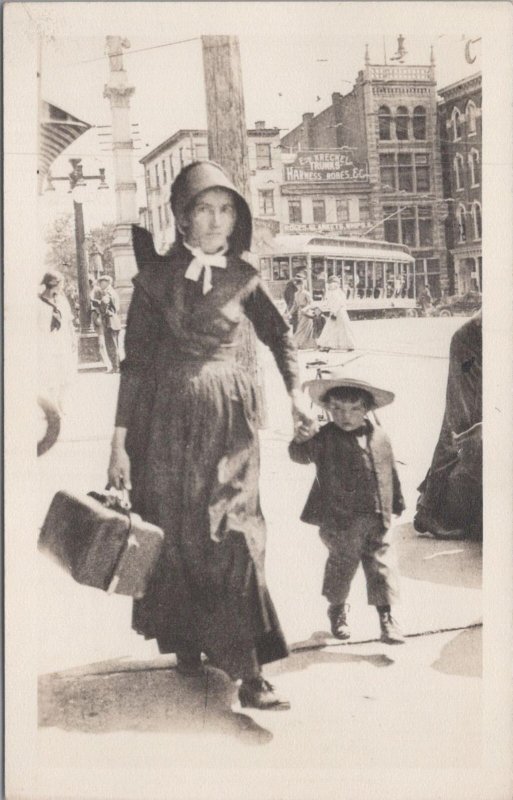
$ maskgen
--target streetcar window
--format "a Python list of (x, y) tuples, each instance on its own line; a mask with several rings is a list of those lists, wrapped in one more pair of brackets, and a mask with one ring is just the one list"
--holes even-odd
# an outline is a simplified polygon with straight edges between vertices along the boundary
[(260, 258), (260, 274), (263, 280), (271, 280), (271, 258)]
[(274, 281), (286, 280), (290, 280), (290, 263), (288, 257), (275, 257), (272, 261), (272, 276)]
[(379, 298), (384, 296), (384, 282), (385, 278), (384, 273), (384, 266), (383, 262), (377, 261), (375, 267), (375, 274), (374, 287), (373, 298)]

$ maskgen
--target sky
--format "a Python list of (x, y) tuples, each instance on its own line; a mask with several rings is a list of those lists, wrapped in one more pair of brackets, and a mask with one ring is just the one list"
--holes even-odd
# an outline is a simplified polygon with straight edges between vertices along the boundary
[[(135, 150), (139, 205), (145, 204), (140, 157), (180, 128), (206, 128), (206, 110), (200, 35), (215, 34), (235, 35), (239, 38), (247, 126), (252, 127), (257, 119), (282, 129), (282, 134), (299, 124), (304, 111), (318, 113), (330, 105), (332, 92), (348, 93), (364, 63), (365, 48), (368, 43), (371, 63), (381, 64), (396, 51), (398, 34), (405, 36), (406, 64), (428, 64), (433, 45), (438, 86), (444, 86), (481, 69), (481, 3), (465, 3), (465, 16), (459, 3), (345, 3), (331, 2), (139, 3), (27, 3), (27, 14), (43, 33), (41, 90), (43, 98), (95, 126), (111, 124), (109, 103), (102, 95), (108, 76), (108, 61), (104, 54), (105, 38), (109, 33), (128, 37), (131, 47), (125, 51), (124, 62), (129, 81), (136, 89), (131, 102), (131, 119), (141, 132)], [(68, 157), (82, 156), (85, 173), (93, 173), (103, 165), (112, 176), (112, 160), (98, 133), (106, 131), (96, 127), (77, 140), (53, 166), (53, 174), (68, 174)], [(97, 194), (93, 184), (88, 217), (93, 225), (105, 218), (114, 219), (113, 191)], [(51, 218), (67, 202), (64, 182), (45, 202), (45, 218)], [(478, 39), (472, 46), (477, 61), (470, 65), (465, 61), (465, 42)]]

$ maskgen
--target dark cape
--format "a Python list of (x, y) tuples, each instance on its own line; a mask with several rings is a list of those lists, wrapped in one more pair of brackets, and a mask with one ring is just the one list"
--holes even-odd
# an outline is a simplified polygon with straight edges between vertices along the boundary
[(439, 437), (427, 475), (418, 488), (420, 494), (416, 509), (425, 513), (445, 529), (462, 529), (473, 538), (482, 538), (482, 446), (480, 424), (482, 420), (482, 319), (480, 311), (456, 331), (451, 339), (445, 411)]

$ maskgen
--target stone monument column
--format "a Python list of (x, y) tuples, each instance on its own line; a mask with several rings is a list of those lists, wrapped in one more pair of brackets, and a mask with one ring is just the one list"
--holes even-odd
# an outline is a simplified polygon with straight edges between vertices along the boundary
[(116, 207), (116, 225), (113, 244), (111, 248), (114, 264), (116, 287), (119, 293), (121, 302), (121, 312), (125, 316), (132, 291), (131, 280), (137, 270), (132, 244), (131, 225), (138, 222), (136, 191), (137, 185), (134, 177), (133, 160), (133, 143), (130, 124), (130, 98), (135, 91), (134, 87), (128, 85), (127, 74), (123, 66), (123, 50), (130, 47), (129, 40), (119, 36), (106, 36), (106, 53), (109, 57), (109, 80), (104, 89), (104, 97), (109, 99), (112, 116), (112, 138)]

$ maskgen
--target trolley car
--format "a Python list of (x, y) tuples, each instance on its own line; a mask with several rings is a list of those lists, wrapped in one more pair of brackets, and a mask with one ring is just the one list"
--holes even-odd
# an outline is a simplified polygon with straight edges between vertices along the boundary
[(323, 297), (329, 277), (335, 275), (340, 278), (342, 290), (346, 293), (348, 313), (352, 318), (415, 315), (416, 300), (415, 287), (415, 261), (406, 245), (360, 238), (297, 235), (277, 237), (274, 253), (259, 257), (261, 276), (273, 297), (278, 301), (282, 300), (285, 287), (290, 280), (301, 274), (306, 278), (307, 287), (316, 301)]

